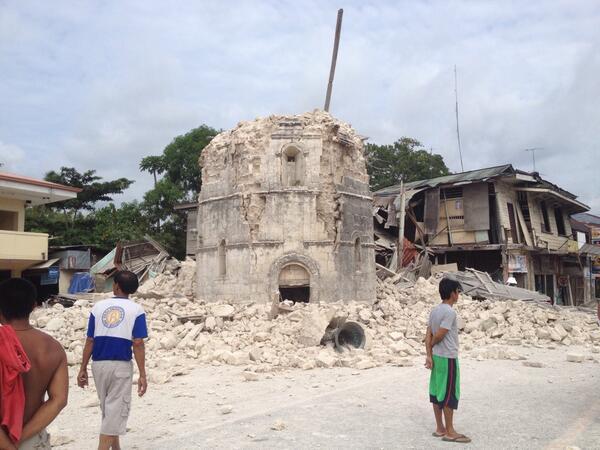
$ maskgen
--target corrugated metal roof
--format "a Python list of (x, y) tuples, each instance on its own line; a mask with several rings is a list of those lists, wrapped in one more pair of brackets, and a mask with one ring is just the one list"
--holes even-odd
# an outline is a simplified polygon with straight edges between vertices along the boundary
[(46, 269), (59, 262), (60, 258), (53, 258), (38, 264), (28, 267), (27, 270), (42, 269)]
[[(511, 175), (517, 172), (510, 163), (505, 165), (487, 168), (464, 172), (435, 178), (426, 180), (421, 180), (407, 183), (404, 185), (407, 190), (451, 184), (462, 182), (482, 181), (503, 175)], [(378, 190), (374, 194), (379, 196), (396, 195), (400, 193), (400, 184)]]
[(576, 214), (571, 217), (581, 223), (587, 224), (600, 225), (600, 217), (587, 213), (579, 213), (581, 214)]

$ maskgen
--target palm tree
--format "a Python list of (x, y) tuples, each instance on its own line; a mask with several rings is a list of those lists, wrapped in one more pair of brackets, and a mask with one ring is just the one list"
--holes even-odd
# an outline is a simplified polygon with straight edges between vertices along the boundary
[(157, 181), (157, 174), (162, 174), (165, 170), (165, 166), (164, 161), (162, 156), (148, 156), (143, 158), (141, 162), (139, 167), (141, 171), (146, 171), (152, 173), (154, 180), (154, 187), (156, 187)]

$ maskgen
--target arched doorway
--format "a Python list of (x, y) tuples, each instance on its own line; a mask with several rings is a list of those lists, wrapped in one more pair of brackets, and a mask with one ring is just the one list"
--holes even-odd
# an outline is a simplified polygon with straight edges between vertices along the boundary
[(280, 272), (278, 281), (280, 294), (282, 300), (290, 300), (294, 302), (303, 302), (308, 303), (310, 300), (310, 275), (307, 269), (301, 265), (294, 262), (283, 267)]

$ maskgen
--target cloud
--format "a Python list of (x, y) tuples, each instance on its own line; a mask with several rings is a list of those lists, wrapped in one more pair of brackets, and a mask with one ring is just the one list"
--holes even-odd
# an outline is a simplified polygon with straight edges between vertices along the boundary
[[(159, 153), (176, 136), (204, 123), (217, 128), (230, 128), (239, 121), (273, 113), (297, 113), (323, 106), (337, 6), (312, 1), (252, 2), (181, 2), (175, 7), (156, 1), (118, 3), (94, 2), (49, 2), (3, 4), (0, 11), (0, 139), (24, 150), (27, 163), (16, 166), (22, 173), (38, 176), (62, 165), (95, 170), (105, 178), (128, 177), (137, 181), (121, 199), (140, 198), (151, 185), (152, 177), (137, 170), (141, 157)], [(460, 170), (454, 116), (454, 64), (458, 69), (461, 132), (465, 170), (510, 162), (520, 168), (531, 170), (531, 156), (524, 148), (543, 147), (536, 154), (537, 169), (550, 180), (576, 194), (593, 208), (600, 208), (599, 173), (592, 161), (598, 155), (599, 103), (600, 86), (595, 79), (599, 72), (600, 4), (593, 1), (567, 2), (557, 1), (440, 2), (346, 1), (331, 112), (377, 143), (389, 143), (402, 136), (414, 137), (444, 156), (451, 170)]]
[(19, 168), (25, 157), (25, 152), (21, 148), (17, 146), (12, 144), (8, 144), (0, 141), (0, 171), (16, 172), (19, 171)]

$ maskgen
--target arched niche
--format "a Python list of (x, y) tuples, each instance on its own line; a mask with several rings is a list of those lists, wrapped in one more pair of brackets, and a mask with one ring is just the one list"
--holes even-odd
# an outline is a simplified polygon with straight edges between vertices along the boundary
[(305, 184), (306, 175), (305, 160), (302, 150), (297, 144), (289, 144), (282, 149), (281, 157), (282, 171), (281, 169), (282, 185), (286, 187), (290, 187), (301, 186)]

